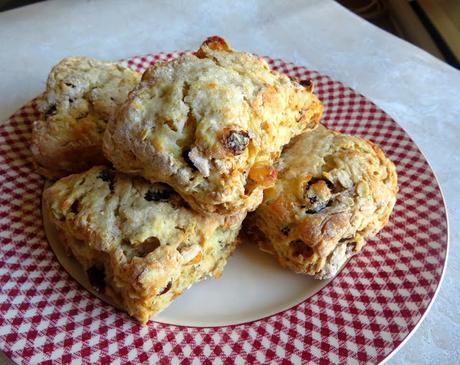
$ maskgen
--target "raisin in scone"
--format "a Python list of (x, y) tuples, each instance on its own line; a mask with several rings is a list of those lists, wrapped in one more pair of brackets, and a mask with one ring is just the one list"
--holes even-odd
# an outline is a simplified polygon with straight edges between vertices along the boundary
[(194, 283), (209, 276), (219, 277), (227, 260), (235, 249), (237, 235), (245, 214), (223, 217), (201, 215), (191, 210), (185, 201), (167, 185), (159, 183), (150, 183), (139, 177), (133, 177), (99, 165), (84, 173), (71, 175), (58, 181), (43, 193), (45, 212), (56, 227), (63, 243), (67, 249), (84, 267), (91, 282), (131, 315), (145, 324), (150, 317), (165, 308), (171, 301)]
[(145, 72), (139, 85), (129, 96), (128, 100), (114, 119), (109, 123), (104, 136), (104, 152), (118, 170), (132, 174), (138, 174), (153, 182), (161, 182), (169, 184), (195, 209), (205, 214), (232, 214), (240, 209), (253, 210), (261, 203), (264, 188), (272, 185), (277, 176), (272, 163), (279, 157), (283, 146), (294, 136), (313, 128), (318, 124), (323, 108), (321, 102), (312, 92), (312, 84), (304, 87), (282, 74), (271, 70), (265, 61), (253, 55), (232, 50), (222, 38), (210, 37), (194, 55), (186, 55), (170, 62), (159, 64)]
[(50, 178), (62, 177), (71, 173), (84, 171), (89, 167), (106, 162), (102, 152), (102, 137), (107, 123), (120, 104), (124, 102), (128, 94), (140, 81), (141, 74), (117, 64), (84, 57), (70, 57), (64, 59), (52, 69), (48, 77), (46, 90), (43, 101), (40, 107), (41, 115), (40, 119), (34, 122), (31, 149), (38, 172)]
[(382, 150), (370, 141), (340, 133), (319, 126), (315, 131), (299, 136), (286, 148), (277, 164), (278, 178), (275, 186), (265, 191), (264, 201), (252, 216), (251, 226), (260, 231), (259, 244), (261, 249), (275, 255), (283, 266), (296, 272), (312, 275), (320, 279), (332, 278), (350, 256), (360, 251), (365, 243), (365, 239), (374, 235), (387, 223), (396, 200), (397, 188), (397, 177), (394, 164), (384, 156)]

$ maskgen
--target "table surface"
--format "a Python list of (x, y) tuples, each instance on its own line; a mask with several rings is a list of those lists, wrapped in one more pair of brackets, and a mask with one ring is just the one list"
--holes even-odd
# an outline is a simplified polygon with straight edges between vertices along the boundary
[(6, 12), (0, 14), (0, 120), (5, 120), (19, 107), (43, 91), (49, 68), (67, 55), (84, 55), (111, 60), (152, 52), (195, 49), (206, 36), (217, 34), (226, 37), (235, 48), (290, 61), (328, 75), (356, 89), (381, 107), (403, 127), (421, 148), (436, 173), (444, 193), (449, 213), (450, 233), (450, 246), (447, 270), (438, 296), (425, 320), (404, 346), (389, 360), (387, 364), (448, 364), (456, 362), (460, 356), (460, 206), (460, 182), (460, 72), (433, 57), (424, 51), (381, 30), (356, 16), (331, 0), (257, 1), (236, 0), (226, 3), (217, 0), (175, 1), (150, 1), (146, 0), (116, 1), (83, 1), (49, 1)]

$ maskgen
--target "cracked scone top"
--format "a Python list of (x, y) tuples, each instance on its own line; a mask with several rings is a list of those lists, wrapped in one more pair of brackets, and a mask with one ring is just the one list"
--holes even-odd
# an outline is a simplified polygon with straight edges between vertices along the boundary
[(163, 182), (172, 186), (191, 206), (205, 214), (211, 213), (230, 214), (241, 209), (253, 210), (261, 202), (264, 188), (272, 185), (277, 175), (272, 163), (278, 158), (282, 148), (294, 136), (316, 126), (322, 113), (322, 104), (312, 92), (311, 87), (306, 88), (277, 72), (272, 71), (265, 61), (250, 54), (233, 51), (220, 37), (213, 37), (205, 41), (195, 55), (186, 55), (170, 62), (159, 64), (146, 71), (139, 86), (133, 91), (115, 119), (109, 123), (104, 138), (104, 152), (118, 170), (128, 173), (140, 175), (153, 182)]
[(31, 149), (38, 172), (50, 178), (62, 177), (71, 173), (83, 171), (89, 167), (106, 162), (102, 152), (102, 137), (108, 120), (116, 110), (125, 100), (128, 94), (140, 81), (141, 74), (117, 64), (101, 61), (86, 57), (70, 57), (64, 59), (52, 69), (48, 77), (46, 90), (43, 102), (40, 106), (41, 115), (40, 119), (34, 122)]
[(86, 270), (90, 281), (97, 289), (110, 297), (114, 303), (123, 308), (142, 323), (146, 323), (150, 317), (165, 308), (176, 297), (194, 283), (209, 276), (219, 277), (227, 260), (236, 247), (236, 237), (245, 216), (244, 212), (234, 216), (203, 216), (190, 209), (186, 202), (167, 185), (159, 183), (150, 183), (142, 178), (126, 175), (103, 166), (97, 166), (84, 173), (71, 175), (58, 181), (44, 192), (44, 210), (52, 223), (57, 227), (61, 242)]
[(262, 234), (259, 238), (259, 245), (261, 249), (275, 255), (282, 265), (296, 272), (309, 274), (321, 279), (333, 277), (339, 269), (352, 254), (360, 251), (367, 237), (373, 236), (387, 223), (395, 202), (398, 189), (396, 171), (393, 163), (385, 157), (380, 148), (366, 140), (329, 130), (320, 125), (316, 130), (299, 136), (286, 148), (277, 164), (278, 172), (278, 179), (275, 186), (265, 191), (264, 200), (252, 218), (252, 226)]

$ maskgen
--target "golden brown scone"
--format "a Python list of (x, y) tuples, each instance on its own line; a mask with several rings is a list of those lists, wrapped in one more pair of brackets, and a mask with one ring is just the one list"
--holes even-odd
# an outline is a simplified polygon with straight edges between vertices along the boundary
[(31, 148), (38, 172), (50, 178), (57, 178), (76, 172), (81, 172), (92, 166), (106, 162), (102, 152), (102, 136), (108, 120), (119, 106), (124, 102), (128, 94), (140, 80), (141, 74), (117, 64), (84, 57), (70, 57), (64, 59), (51, 70), (48, 79), (44, 101), (40, 107), (41, 115), (40, 119), (34, 122)]
[(282, 74), (272, 71), (265, 61), (250, 54), (233, 51), (222, 38), (213, 37), (205, 41), (195, 55), (187, 55), (167, 63), (160, 64), (146, 71), (139, 86), (133, 91), (115, 119), (110, 122), (104, 136), (104, 152), (118, 170), (128, 173), (140, 175), (153, 182), (163, 182), (169, 184), (195, 209), (205, 214), (232, 214), (241, 209), (253, 210), (261, 203), (264, 189), (272, 185), (276, 177), (273, 163), (279, 156), (283, 146), (294, 136), (314, 127), (318, 124), (323, 108), (321, 103), (313, 93), (311, 86), (306, 88)]
[(275, 186), (265, 191), (264, 201), (252, 216), (252, 225), (263, 234), (258, 243), (261, 249), (275, 255), (283, 266), (296, 272), (312, 275), (320, 279), (332, 278), (350, 256), (360, 251), (365, 243), (365, 239), (374, 235), (387, 223), (395, 202), (398, 189), (395, 165), (385, 157), (381, 149), (371, 142), (364, 139), (343, 134), (319, 126), (316, 130), (299, 136), (286, 148), (277, 164), (278, 178)]
[(171, 301), (194, 283), (209, 276), (219, 277), (227, 260), (236, 247), (236, 237), (246, 213), (233, 216), (203, 216), (190, 209), (186, 202), (167, 185), (159, 183), (150, 183), (139, 177), (132, 177), (103, 166), (97, 166), (84, 173), (71, 175), (60, 180), (46, 190), (43, 195), (45, 211), (58, 230), (62, 242), (70, 253), (82, 264), (88, 275), (91, 283), (134, 317), (142, 323), (146, 323), (149, 318), (169, 305)]

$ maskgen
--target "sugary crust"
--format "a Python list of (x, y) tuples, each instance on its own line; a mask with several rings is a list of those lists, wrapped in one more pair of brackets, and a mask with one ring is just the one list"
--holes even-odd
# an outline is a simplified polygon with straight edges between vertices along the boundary
[(374, 235), (387, 223), (395, 202), (398, 189), (396, 172), (394, 164), (384, 156), (382, 150), (370, 141), (332, 131), (320, 125), (316, 130), (304, 134), (298, 137), (286, 148), (277, 164), (278, 178), (276, 185), (265, 192), (264, 200), (253, 216), (253, 224), (263, 235), (259, 244), (262, 249), (276, 255), (282, 265), (296, 272), (312, 275), (321, 279), (333, 277), (349, 257), (360, 250), (365, 243), (365, 239)]
[(70, 57), (64, 59), (51, 70), (47, 83), (47, 88), (40, 107), (41, 115), (40, 119), (34, 122), (31, 149), (38, 172), (50, 178), (57, 178), (76, 172), (81, 172), (92, 166), (106, 162), (101, 149), (102, 137), (107, 122), (116, 110), (125, 100), (128, 94), (140, 81), (141, 74), (117, 64), (97, 60), (85, 57)]
[(158, 65), (146, 71), (139, 86), (132, 92), (117, 116), (108, 125), (103, 141), (104, 152), (118, 170), (128, 173), (140, 175), (153, 182), (163, 182), (169, 184), (195, 209), (205, 214), (231, 214), (243, 209), (254, 210), (261, 201), (264, 189), (272, 185), (276, 177), (273, 163), (278, 158), (282, 148), (294, 136), (314, 127), (318, 124), (323, 108), (321, 103), (311, 91), (285, 76), (271, 70), (265, 61), (250, 54), (233, 51), (222, 38), (213, 37), (205, 41), (196, 54), (184, 56), (176, 60)]
[(59, 232), (63, 243), (71, 254), (82, 264), (92, 280), (103, 284), (101, 290), (129, 313), (142, 323), (146, 323), (150, 317), (163, 309), (177, 296), (195, 282), (209, 276), (220, 276), (227, 259), (236, 247), (236, 238), (245, 214), (227, 217), (206, 217), (192, 211), (181, 197), (164, 184), (152, 184), (141, 178), (129, 176), (99, 165), (84, 173), (71, 175), (60, 180), (46, 190), (43, 195), (45, 211)]

